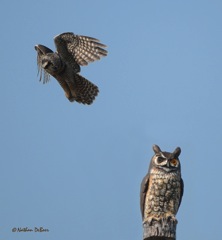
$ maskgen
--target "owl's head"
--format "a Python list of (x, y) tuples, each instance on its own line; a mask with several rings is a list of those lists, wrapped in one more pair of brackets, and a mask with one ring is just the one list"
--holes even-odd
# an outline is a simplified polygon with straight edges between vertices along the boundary
[(44, 68), (47, 72), (53, 76), (55, 76), (53, 75), (59, 73), (62, 68), (63, 64), (61, 60), (61, 59), (58, 54), (54, 53), (49, 53), (47, 54), (43, 56), (42, 55), (41, 64), (42, 68)]
[(179, 158), (178, 158), (181, 152), (181, 150), (178, 146), (172, 153), (161, 151), (160, 147), (156, 145), (153, 145), (153, 150), (155, 154), (152, 158), (151, 161), (150, 165), (150, 169), (156, 168), (158, 171), (169, 172), (175, 172), (179, 170), (180, 172), (180, 163)]
[(45, 83), (49, 81), (50, 77), (51, 74), (53, 77), (64, 69), (64, 65), (60, 57), (57, 53), (55, 53), (50, 49), (40, 44), (35, 46), (35, 50), (37, 51), (37, 59), (38, 67), (40, 74), (40, 82), (42, 78), (42, 74), (44, 75), (43, 79), (43, 83)]

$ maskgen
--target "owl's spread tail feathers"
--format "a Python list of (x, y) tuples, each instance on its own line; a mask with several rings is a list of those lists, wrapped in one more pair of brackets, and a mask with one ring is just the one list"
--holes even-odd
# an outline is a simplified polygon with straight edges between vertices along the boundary
[(70, 84), (71, 96), (68, 98), (70, 102), (77, 101), (78, 103), (87, 104), (89, 105), (92, 104), (99, 92), (99, 91), (98, 87), (91, 82), (80, 75), (79, 74), (75, 74), (75, 84)]

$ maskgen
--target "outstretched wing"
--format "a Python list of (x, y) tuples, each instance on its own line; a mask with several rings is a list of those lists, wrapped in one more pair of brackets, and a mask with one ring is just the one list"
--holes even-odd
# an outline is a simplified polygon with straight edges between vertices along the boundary
[(149, 182), (149, 178), (150, 176), (148, 172), (145, 177), (143, 179), (141, 184), (140, 195), (140, 207), (142, 216), (142, 220), (144, 217), (144, 208), (146, 195), (148, 188)]
[(38, 81), (41, 81), (42, 80), (42, 76), (43, 74), (43, 83), (47, 83), (50, 79), (50, 74), (42, 68), (42, 57), (45, 55), (49, 53), (53, 53), (53, 51), (45, 46), (38, 44), (40, 45), (35, 45), (35, 49), (37, 52), (37, 59), (38, 71), (38, 75), (40, 75), (40, 80)]
[[(107, 51), (103, 48), (106, 48), (106, 45), (103, 44), (97, 39), (85, 36), (75, 35), (74, 33), (68, 32), (67, 33), (63, 33), (55, 37), (54, 40), (59, 55), (61, 55), (64, 60), (70, 63), (75, 62), (80, 65), (85, 66), (83, 65), (88, 65), (88, 63), (98, 60), (102, 57), (107, 55)], [(71, 60), (74, 59), (74, 61)]]

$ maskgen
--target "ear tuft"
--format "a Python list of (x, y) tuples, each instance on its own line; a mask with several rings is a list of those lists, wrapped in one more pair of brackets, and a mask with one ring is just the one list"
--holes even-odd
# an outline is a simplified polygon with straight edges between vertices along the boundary
[(157, 153), (161, 152), (161, 150), (159, 146), (154, 144), (153, 146), (153, 150), (156, 154)]
[(174, 151), (173, 153), (174, 157), (178, 158), (181, 152), (181, 148), (179, 147), (177, 147)]

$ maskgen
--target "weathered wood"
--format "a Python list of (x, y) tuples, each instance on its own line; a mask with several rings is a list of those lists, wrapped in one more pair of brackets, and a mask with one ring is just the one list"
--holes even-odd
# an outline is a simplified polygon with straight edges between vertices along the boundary
[(154, 219), (150, 222), (147, 222), (143, 223), (143, 239), (146, 240), (176, 240), (176, 231), (177, 221), (176, 219), (168, 218), (162, 218), (158, 219)]

